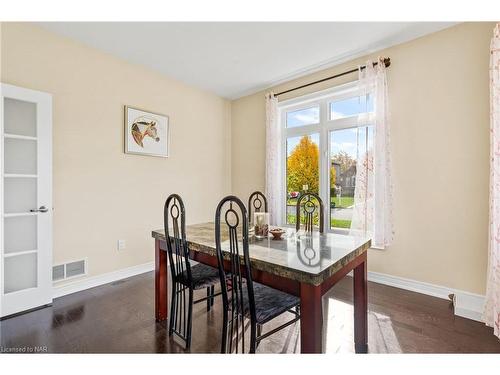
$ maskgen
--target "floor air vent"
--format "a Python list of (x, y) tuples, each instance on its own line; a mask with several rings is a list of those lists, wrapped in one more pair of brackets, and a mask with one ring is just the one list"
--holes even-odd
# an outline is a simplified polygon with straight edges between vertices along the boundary
[(54, 265), (52, 271), (52, 277), (54, 282), (59, 281), (65, 280), (76, 277), (86, 275), (87, 269), (86, 264), (86, 260), (79, 260), (62, 264)]

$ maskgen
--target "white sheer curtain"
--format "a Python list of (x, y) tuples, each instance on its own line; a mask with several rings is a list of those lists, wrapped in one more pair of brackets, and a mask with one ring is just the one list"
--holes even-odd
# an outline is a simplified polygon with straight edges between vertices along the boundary
[(488, 276), (485, 308), (483, 319), (488, 326), (493, 326), (495, 336), (500, 337), (500, 24), (497, 24), (494, 30), (494, 35), (491, 42), (490, 69), (490, 206), (489, 247)]
[(368, 95), (372, 98), (374, 106), (374, 114), (370, 117), (367, 113), (359, 116), (360, 125), (372, 124), (373, 128), (373, 147), (358, 154), (353, 215), (351, 226), (351, 234), (367, 234), (372, 236), (372, 247), (384, 248), (392, 243), (393, 237), (391, 160), (390, 155), (390, 134), (386, 69), (382, 58), (379, 62), (375, 67), (372, 61), (367, 61), (365, 69), (359, 69), (359, 93), (361, 97)]
[(281, 138), (281, 129), (279, 121), (278, 101), (273, 92), (266, 94), (266, 185), (266, 195), (268, 202), (268, 207), (270, 215), (270, 221), (271, 225), (282, 225), (282, 205), (283, 191), (281, 177), (282, 179), (282, 161)]

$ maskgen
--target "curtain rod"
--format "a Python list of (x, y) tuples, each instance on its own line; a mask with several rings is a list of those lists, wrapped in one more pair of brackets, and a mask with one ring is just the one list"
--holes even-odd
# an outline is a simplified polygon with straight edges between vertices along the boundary
[[(366, 68), (365, 64), (359, 68), (352, 69), (329, 77), (306, 84), (293, 88), (274, 94), (275, 97), (287, 93), (304, 88), (310, 86), (330, 80), (336, 78), (349, 74), (356, 72), (360, 69), (362, 69), (361, 70)], [(389, 67), (391, 63), (391, 62), (390, 58), (384, 58), (383, 60), (385, 67)], [(374, 62), (373, 65), (374, 66), (378, 65), (378, 62)]]

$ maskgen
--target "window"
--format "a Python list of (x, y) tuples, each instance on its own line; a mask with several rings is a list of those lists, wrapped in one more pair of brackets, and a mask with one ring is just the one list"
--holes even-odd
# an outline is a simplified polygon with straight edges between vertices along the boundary
[(351, 98), (334, 101), (330, 103), (330, 120), (333, 120), (357, 115), (361, 113), (369, 112), (373, 112), (373, 102), (369, 96), (361, 96), (363, 97), (356, 96)]
[(363, 160), (363, 156), (371, 150), (373, 141), (373, 128), (370, 123), (373, 110), (373, 102), (370, 96), (356, 96), (356, 84), (350, 84), (316, 94), (283, 102), (279, 105), (285, 155), (284, 160), (283, 179), (286, 190), (283, 204), (284, 210), (284, 224), (293, 225), (296, 221), (295, 205), (299, 196), (306, 191), (317, 193), (322, 199), (326, 210), (325, 215), (325, 227), (332, 231), (344, 233), (350, 228), (352, 217), (358, 160)]
[(286, 117), (286, 128), (296, 127), (304, 125), (315, 124), (319, 123), (319, 107), (315, 106), (313, 107), (287, 112)]
[(315, 192), (319, 191), (320, 178), (319, 161), (319, 133), (299, 135), (286, 138), (287, 159), (286, 177), (287, 195), (286, 224), (295, 224), (296, 203), (299, 195), (305, 190)]
[(363, 155), (370, 149), (373, 142), (372, 126), (357, 126), (355, 127), (329, 131), (329, 138), (330, 145), (329, 150), (329, 160), (333, 163), (337, 164), (338, 168), (335, 172), (330, 174), (329, 194), (330, 208), (330, 228), (335, 229), (349, 229), (351, 224), (354, 201), (354, 195), (358, 160), (362, 160)]

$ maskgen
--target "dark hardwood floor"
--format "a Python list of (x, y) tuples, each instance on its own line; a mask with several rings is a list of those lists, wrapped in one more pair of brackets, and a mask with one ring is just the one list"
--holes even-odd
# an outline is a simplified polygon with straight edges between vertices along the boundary
[[(0, 321), (0, 352), (8, 352), (16, 348), (21, 351), (45, 351), (57, 353), (179, 353), (185, 350), (168, 336), (166, 322), (156, 323), (154, 319), (154, 285), (153, 272), (141, 275), (56, 299), (52, 306)], [(454, 316), (452, 308), (447, 301), (424, 295), (374, 283), (369, 283), (369, 353), (500, 353), (500, 342), (492, 333), (491, 329), (478, 322)], [(326, 352), (354, 352), (353, 337), (352, 278), (345, 278), (324, 297), (324, 317), (328, 316)], [(205, 304), (195, 305), (193, 317), (193, 338), (190, 352), (202, 353), (218, 352), (220, 343), (221, 301), (218, 296), (213, 310), (207, 314)], [(300, 351), (299, 322), (261, 342), (257, 352), (268, 353), (291, 353)]]

